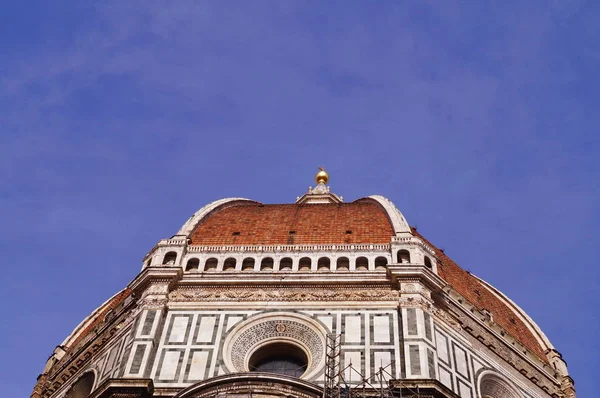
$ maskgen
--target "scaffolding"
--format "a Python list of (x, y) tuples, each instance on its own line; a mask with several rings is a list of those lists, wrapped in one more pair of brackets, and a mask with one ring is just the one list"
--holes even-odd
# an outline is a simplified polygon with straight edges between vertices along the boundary
[(323, 398), (403, 398), (403, 390), (409, 392), (408, 396), (419, 398), (420, 394), (418, 386), (416, 390), (403, 384), (401, 380), (395, 382), (395, 388), (391, 387), (390, 380), (395, 379), (395, 375), (391, 374), (392, 366), (396, 361), (392, 361), (383, 367), (383, 362), (377, 371), (369, 377), (367, 377), (354, 367), (352, 363), (347, 364), (342, 368), (340, 363), (341, 351), (341, 334), (328, 334), (326, 341), (326, 365), (325, 369)]

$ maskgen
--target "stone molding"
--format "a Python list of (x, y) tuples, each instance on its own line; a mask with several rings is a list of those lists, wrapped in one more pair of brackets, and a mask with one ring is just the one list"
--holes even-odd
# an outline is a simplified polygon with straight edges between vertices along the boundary
[(149, 398), (153, 396), (154, 388), (152, 379), (144, 379), (110, 378), (97, 387), (89, 397), (90, 398)]
[(256, 372), (249, 373), (240, 373), (215, 377), (195, 384), (177, 393), (173, 398), (201, 398), (226, 397), (231, 395), (250, 396), (249, 391), (256, 396), (265, 397), (271, 396), (276, 397), (305, 398), (322, 398), (322, 388), (312, 383), (299, 379), (293, 377), (268, 373)]
[(381, 290), (359, 289), (343, 290), (339, 289), (329, 289), (309, 290), (300, 287), (272, 289), (224, 287), (218, 287), (216, 288), (182, 289), (177, 289), (169, 294), (169, 300), (178, 302), (211, 301), (393, 301), (397, 300), (399, 296), (399, 292), (395, 290)]

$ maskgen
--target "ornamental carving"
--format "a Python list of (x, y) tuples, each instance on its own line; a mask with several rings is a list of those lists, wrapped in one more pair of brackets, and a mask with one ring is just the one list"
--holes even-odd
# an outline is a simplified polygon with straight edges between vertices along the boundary
[(325, 361), (325, 337), (327, 332), (320, 323), (309, 317), (296, 313), (269, 312), (252, 317), (234, 327), (225, 339), (223, 353), (224, 366), (231, 372), (249, 372), (249, 361), (254, 352), (261, 347), (274, 343), (286, 343), (294, 345), (302, 349), (308, 357), (307, 371), (303, 374), (302, 379), (310, 379), (322, 371)]
[[(250, 354), (252, 349), (263, 341), (275, 338), (280, 339), (291, 339), (302, 343), (309, 351), (312, 358), (312, 368), (324, 357), (324, 349), (322, 341), (313, 329), (304, 324), (290, 320), (272, 320), (257, 324), (244, 331), (241, 335), (237, 337), (232, 345), (231, 358), (235, 371), (240, 372), (248, 371), (246, 364), (246, 357)], [(306, 369), (309, 371), (313, 369)]]
[(257, 301), (371, 301), (395, 301), (399, 296), (399, 292), (392, 290), (317, 290), (311, 291), (303, 289), (277, 289), (273, 290), (255, 289), (200, 289), (188, 290), (178, 289), (169, 294), (169, 299), (173, 301)]

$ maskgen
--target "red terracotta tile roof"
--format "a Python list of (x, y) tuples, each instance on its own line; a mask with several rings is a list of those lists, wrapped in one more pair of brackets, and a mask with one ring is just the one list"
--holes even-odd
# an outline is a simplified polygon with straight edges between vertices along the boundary
[(394, 233), (386, 212), (377, 204), (363, 199), (352, 203), (332, 204), (287, 204), (265, 205), (254, 203), (246, 203), (222, 209), (208, 216), (197, 225), (191, 236), (191, 245), (260, 245), (283, 244), (349, 244), (372, 243), (389, 243)]
[(117, 294), (95, 315), (93, 320), (86, 325), (85, 325), (83, 330), (79, 334), (73, 341), (69, 343), (69, 347), (75, 347), (80, 341), (84, 340), (86, 336), (104, 322), (104, 319), (107, 313), (115, 308), (129, 296), (133, 292), (128, 288), (126, 288)]
[(463, 269), (421, 235), (413, 228), (411, 228), (413, 235), (418, 236), (433, 248), (438, 259), (438, 274), (456, 290), (461, 295), (480, 310), (486, 309), (493, 315), (493, 320), (518, 341), (547, 363), (548, 361), (543, 349), (536, 338), (528, 327), (511, 308), (490, 291), (474, 276)]

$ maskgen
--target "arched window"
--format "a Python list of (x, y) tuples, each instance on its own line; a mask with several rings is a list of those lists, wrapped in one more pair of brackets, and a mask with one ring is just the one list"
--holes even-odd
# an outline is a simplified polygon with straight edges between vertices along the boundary
[(284, 342), (279, 342), (265, 345), (261, 347), (250, 357), (248, 366), (250, 371), (267, 372), (281, 374), (296, 377), (302, 376), (306, 371), (308, 363), (308, 358), (304, 350), (298, 346)]
[(348, 258), (346, 257), (340, 257), (337, 259), (336, 268), (339, 271), (348, 271), (350, 263)]
[(274, 262), (273, 258), (267, 257), (268, 258), (263, 258), (261, 262), (261, 271), (269, 271), (273, 270)]
[(210, 258), (206, 260), (204, 270), (205, 271), (211, 272), (216, 271), (218, 263), (218, 260), (215, 258)]
[(410, 263), (410, 253), (406, 250), (399, 250), (397, 254), (397, 262), (400, 263)]
[(311, 259), (307, 257), (304, 257), (299, 260), (299, 271), (310, 271), (311, 269)]
[(146, 262), (146, 267), (150, 266), (152, 262), (152, 257), (150, 257)]
[(318, 271), (326, 271), (330, 270), (330, 259), (326, 257), (322, 257), (318, 259), (317, 268)]
[(482, 398), (520, 398), (520, 396), (515, 389), (500, 377), (492, 373), (488, 373), (483, 375), (480, 381), (480, 394)]
[(386, 269), (388, 262), (386, 257), (380, 256), (375, 259), (375, 269), (378, 270)]
[(200, 262), (198, 258), (192, 258), (190, 259), (189, 259), (186, 265), (186, 271), (198, 271)]
[(236, 259), (230, 257), (225, 260), (223, 264), (223, 271), (227, 271), (230, 272), (235, 271), (236, 267)]
[(368, 270), (368, 259), (365, 257), (358, 257), (356, 260), (356, 270)]
[(66, 394), (65, 398), (88, 398), (88, 397), (92, 391), (95, 379), (94, 373), (90, 371), (86, 373), (76, 381)]
[(255, 261), (254, 258), (245, 258), (242, 263), (242, 271), (250, 271), (254, 270)]
[(172, 251), (167, 253), (166, 253), (163, 259), (163, 265), (174, 265), (177, 257), (177, 253)]
[(292, 258), (286, 257), (284, 258), (282, 258), (280, 262), (280, 268), (278, 268), (282, 271), (290, 271), (292, 270), (293, 262)]
[(424, 264), (427, 268), (432, 269), (432, 263), (429, 257), (425, 256), (424, 260)]

